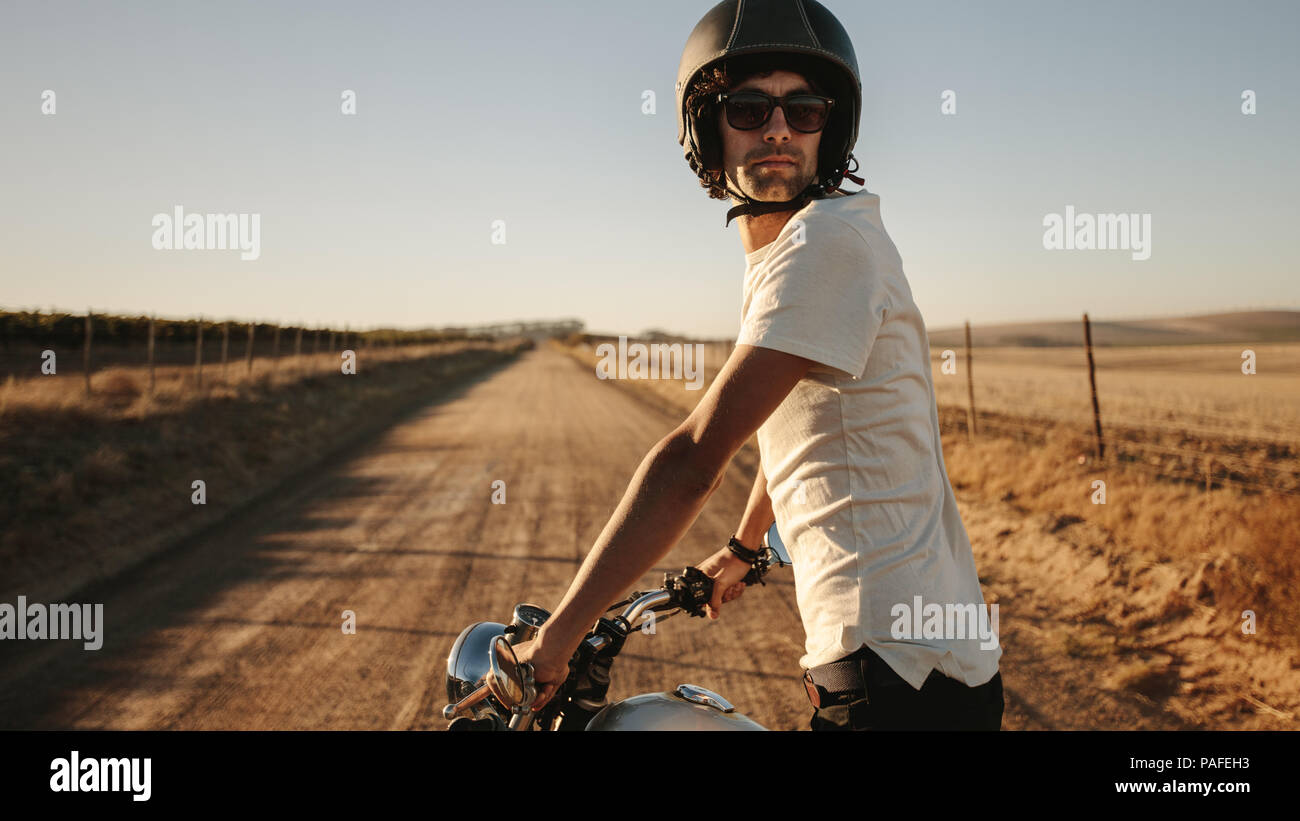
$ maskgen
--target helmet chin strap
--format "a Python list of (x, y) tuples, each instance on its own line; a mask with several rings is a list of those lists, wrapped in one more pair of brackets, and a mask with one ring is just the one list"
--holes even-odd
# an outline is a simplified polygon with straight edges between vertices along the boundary
[(785, 211), (797, 211), (814, 198), (806, 191), (794, 199), (782, 202), (747, 201), (728, 210), (724, 225), (728, 226), (731, 220), (739, 216), (757, 216), (769, 213)]

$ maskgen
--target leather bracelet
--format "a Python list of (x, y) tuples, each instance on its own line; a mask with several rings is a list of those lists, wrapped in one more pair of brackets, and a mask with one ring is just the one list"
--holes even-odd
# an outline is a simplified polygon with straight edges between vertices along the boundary
[(752, 565), (759, 559), (761, 552), (747, 548), (733, 534), (726, 547), (736, 556), (742, 560)]

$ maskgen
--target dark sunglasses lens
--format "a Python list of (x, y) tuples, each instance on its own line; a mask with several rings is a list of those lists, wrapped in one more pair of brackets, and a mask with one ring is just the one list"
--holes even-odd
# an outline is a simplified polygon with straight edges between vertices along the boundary
[(733, 128), (744, 130), (756, 128), (766, 122), (771, 110), (771, 104), (767, 98), (758, 95), (739, 94), (728, 97), (726, 101), (727, 120)]
[(823, 128), (826, 122), (829, 108), (825, 100), (816, 97), (809, 96), (805, 97), (791, 97), (785, 103), (784, 108), (787, 120), (791, 127), (797, 130), (805, 132), (814, 132)]

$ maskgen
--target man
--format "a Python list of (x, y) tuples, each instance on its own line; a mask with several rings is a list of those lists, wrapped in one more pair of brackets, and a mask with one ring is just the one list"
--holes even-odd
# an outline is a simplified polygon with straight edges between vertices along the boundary
[(934, 605), (972, 614), (984, 605), (969, 543), (943, 463), (925, 330), (892, 242), (881, 224), (878, 197), (864, 190), (847, 196), (837, 188), (849, 171), (861, 100), (856, 60), (848, 35), (828, 10), (812, 0), (725, 0), (700, 20), (686, 45), (678, 81), (679, 135), (687, 160), (713, 198), (732, 198), (747, 262), (741, 330), (733, 353), (690, 417), (651, 450), (558, 608), (532, 643), (519, 645), (519, 659), (533, 663), (542, 707), (567, 673), (567, 663), (591, 624), (679, 541), (719, 483), (733, 454), (757, 431), (762, 464), (733, 542), (698, 566), (715, 581), (709, 617), (740, 592), (754, 552), (774, 519), (792, 555), (798, 605), (806, 632), (805, 685), (814, 708), (812, 729), (999, 729), (1003, 705), (998, 649), (969, 630), (949, 636), (932, 620), (916, 635), (910, 609)]

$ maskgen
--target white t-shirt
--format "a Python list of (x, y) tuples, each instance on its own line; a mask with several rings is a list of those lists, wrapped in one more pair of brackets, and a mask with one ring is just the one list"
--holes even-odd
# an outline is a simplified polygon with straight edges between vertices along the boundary
[(981, 609), (990, 628), (972, 553), (943, 461), (925, 325), (903, 272), (900, 256), (881, 223), (878, 195), (865, 191), (813, 201), (793, 215), (773, 242), (747, 255), (741, 327), (736, 343), (771, 348), (818, 362), (758, 430), (761, 459), (779, 533), (792, 554), (797, 601), (806, 634), (805, 669), (836, 660), (867, 645), (918, 690), (932, 669), (976, 687), (997, 673), (1001, 648), (967, 628), (962, 639), (950, 614), (943, 637), (930, 604), (959, 615)]

